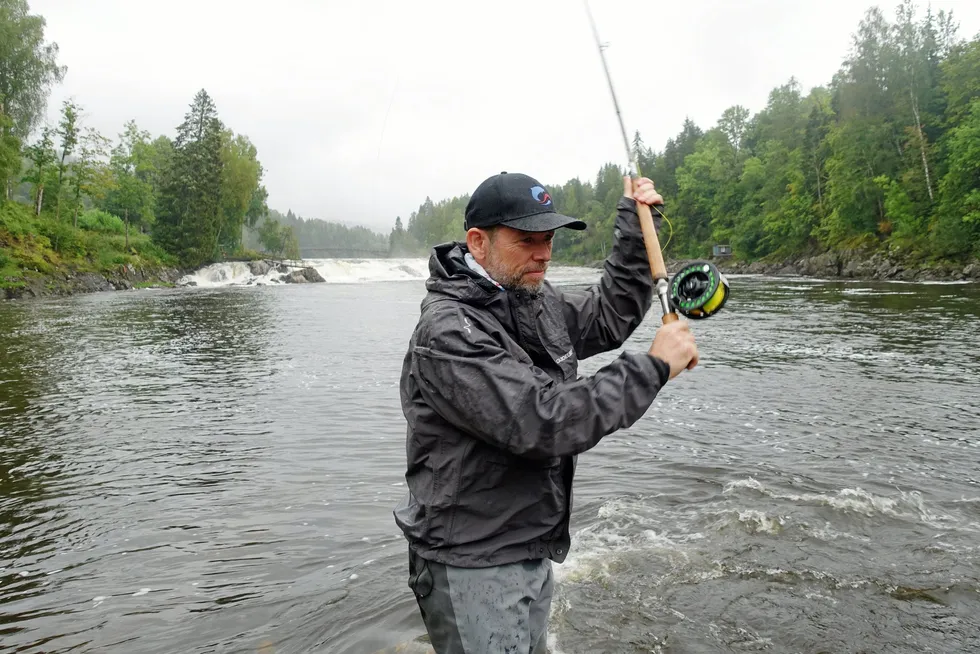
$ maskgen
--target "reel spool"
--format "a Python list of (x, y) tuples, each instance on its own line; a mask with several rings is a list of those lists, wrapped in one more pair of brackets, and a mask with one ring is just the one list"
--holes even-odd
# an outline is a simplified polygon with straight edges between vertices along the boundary
[(717, 313), (725, 304), (729, 295), (729, 285), (724, 275), (711, 262), (695, 262), (684, 267), (674, 275), (669, 288), (669, 299), (673, 308), (686, 317), (693, 319), (704, 319)]

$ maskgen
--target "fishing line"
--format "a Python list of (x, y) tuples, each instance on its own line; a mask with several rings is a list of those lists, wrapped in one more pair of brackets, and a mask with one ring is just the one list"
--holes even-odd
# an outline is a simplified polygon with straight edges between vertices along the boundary
[[(583, 0), (588, 17), (607, 81), (617, 117), (623, 142), (627, 156), (627, 168), (631, 177), (637, 177), (641, 176), (638, 153), (634, 151), (629, 141), (624, 122), (604, 53), (605, 49), (608, 45), (601, 42), (596, 24), (587, 0)], [(660, 251), (664, 252), (672, 237), (673, 229), (672, 224), (663, 211), (664, 205), (654, 205), (653, 207), (666, 222), (670, 229), (667, 240)]]
[[(637, 202), (637, 211), (652, 274), (663, 313), (664, 324), (678, 320), (675, 310), (688, 318), (701, 319), (714, 315), (726, 304), (730, 291), (727, 280), (712, 262), (698, 261), (685, 266), (675, 274), (668, 285), (668, 276), (662, 254), (667, 245), (660, 249), (655, 226), (652, 219), (651, 209), (655, 210), (667, 223), (670, 229), (669, 243), (674, 228), (662, 209), (663, 205), (648, 206)], [(612, 98), (627, 156), (627, 168), (632, 179), (640, 176), (638, 152), (631, 147), (605, 56), (605, 45), (601, 42), (596, 24), (587, 0), (583, 0)]]
[(380, 164), (380, 156), (387, 122), (398, 88), (400, 80), (400, 72), (396, 72), (396, 76), (395, 85), (391, 95), (387, 109), (384, 118), (378, 146), (376, 166)]

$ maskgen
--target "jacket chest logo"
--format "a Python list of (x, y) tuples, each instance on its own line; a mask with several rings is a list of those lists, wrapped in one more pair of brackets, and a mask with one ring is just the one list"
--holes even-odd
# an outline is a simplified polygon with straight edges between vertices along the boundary
[(560, 364), (568, 359), (573, 355), (574, 351), (574, 349), (572, 349), (557, 359), (556, 358), (556, 363)]

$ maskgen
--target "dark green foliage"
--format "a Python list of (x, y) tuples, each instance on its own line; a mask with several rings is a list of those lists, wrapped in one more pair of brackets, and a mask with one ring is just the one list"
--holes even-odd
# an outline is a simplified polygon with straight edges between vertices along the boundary
[(125, 225), (123, 220), (117, 216), (98, 209), (92, 209), (81, 214), (78, 219), (78, 227), (85, 230), (116, 234), (125, 234)]
[(198, 266), (218, 258), (218, 241), (221, 230), (220, 194), (222, 177), (222, 124), (218, 118), (215, 106), (209, 95), (202, 89), (196, 96), (174, 140), (172, 162), (164, 174), (158, 206), (154, 236), (165, 249), (176, 254), (189, 266)]
[[(891, 23), (877, 7), (867, 11), (854, 36), (852, 49), (829, 85), (804, 92), (794, 78), (773, 90), (765, 107), (753, 116), (741, 105), (726, 109), (715, 126), (705, 132), (689, 120), (661, 152), (652, 151), (637, 132), (632, 142), (643, 175), (651, 177), (665, 199), (669, 222), (659, 236), (674, 257), (709, 256), (713, 244), (731, 244), (738, 259), (789, 257), (824, 249), (846, 249), (857, 245), (900, 246), (924, 256), (962, 259), (980, 252), (980, 38), (959, 43), (952, 15), (943, 12), (918, 17), (910, 0), (902, 0)], [(594, 182), (575, 179), (551, 187), (558, 210), (588, 222), (586, 233), (560, 231), (556, 239), (555, 258), (587, 263), (602, 259), (608, 251), (620, 170), (609, 164), (601, 169)], [(420, 254), (439, 241), (463, 238), (462, 213), (467, 197), (434, 202), (427, 198), (403, 228), (400, 219), (391, 235), (391, 243)]]

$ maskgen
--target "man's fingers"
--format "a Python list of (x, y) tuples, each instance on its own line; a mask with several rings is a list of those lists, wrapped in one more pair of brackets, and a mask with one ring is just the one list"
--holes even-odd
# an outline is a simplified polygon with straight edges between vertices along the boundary
[(638, 202), (649, 205), (654, 205), (663, 204), (663, 198), (656, 191), (653, 181), (645, 177), (635, 180), (632, 179), (628, 176), (624, 176), (624, 196), (632, 198)]

